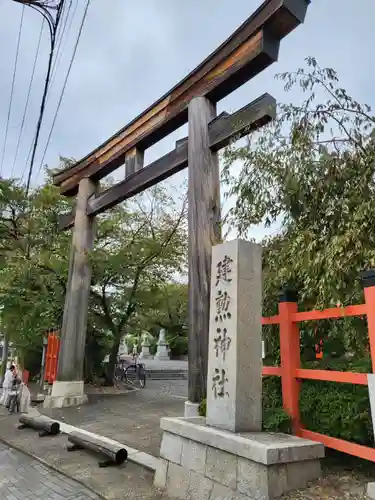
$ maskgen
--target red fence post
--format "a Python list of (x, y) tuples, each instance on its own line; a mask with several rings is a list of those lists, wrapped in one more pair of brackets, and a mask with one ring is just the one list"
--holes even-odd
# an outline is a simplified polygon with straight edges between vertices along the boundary
[(59, 352), (60, 346), (60, 338), (53, 332), (48, 335), (48, 340), (46, 356), (45, 365), (45, 371), (44, 380), (51, 384), (56, 380), (58, 359)]
[(372, 370), (375, 374), (375, 270), (370, 270), (362, 273), (362, 281), (364, 289), (364, 293), (366, 306), (367, 321), (368, 327), (368, 334), (372, 364)]
[(50, 335), (49, 333), (47, 340), (46, 352), (45, 359), (44, 379), (45, 382), (49, 383), (49, 377), (51, 361), (51, 344)]
[(298, 311), (297, 298), (297, 293), (289, 289), (285, 289), (280, 298), (279, 308), (280, 328), (280, 347), (282, 380), (282, 388), (283, 408), (289, 415), (291, 419), (293, 433), (297, 435), (301, 427), (300, 422), (299, 401), (300, 387), (300, 383), (296, 378), (296, 369), (300, 368), (300, 343), (299, 328), (297, 323), (293, 322), (292, 315)]

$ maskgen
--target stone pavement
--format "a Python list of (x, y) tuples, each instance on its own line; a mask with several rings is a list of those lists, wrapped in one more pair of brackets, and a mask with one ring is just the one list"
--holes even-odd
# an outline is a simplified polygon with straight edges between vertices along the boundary
[(0, 499), (5, 500), (79, 500), (99, 499), (100, 497), (80, 484), (58, 473), (51, 470), (36, 460), (4, 445), (0, 444)]
[[(67, 452), (67, 436), (62, 434), (51, 437), (39, 438), (38, 433), (30, 429), (21, 430), (17, 429), (19, 415), (10, 415), (0, 407), (0, 441), (5, 442), (11, 447), (20, 450), (37, 458), (54, 469), (82, 483), (93, 491), (98, 493), (100, 497), (109, 500), (166, 500), (170, 498), (153, 488), (153, 473), (135, 464), (128, 462), (118, 467), (98, 468), (98, 456), (85, 451)], [(14, 498), (10, 500), (21, 500), (28, 497)], [(0, 466), (0, 479), (3, 476)], [(0, 499), (3, 499), (0, 489)], [(77, 500), (82, 500), (78, 496)]]
[(90, 398), (93, 403), (77, 408), (71, 408), (40, 410), (45, 414), (69, 424), (81, 427), (86, 430), (112, 439), (155, 456), (159, 456), (161, 436), (160, 418), (170, 416), (184, 416), (184, 402), (187, 389), (187, 381), (148, 381), (145, 389), (114, 397), (100, 395)]
[[(180, 360), (163, 360), (163, 361), (155, 359), (141, 359), (140, 361), (145, 364), (147, 370), (152, 370), (175, 371), (188, 371), (188, 362)], [(131, 360), (131, 357), (126, 358)]]
[[(92, 404), (76, 409), (55, 410), (58, 419), (119, 441), (157, 456), (159, 455), (160, 430), (160, 416), (182, 416), (187, 390), (186, 380), (170, 381), (152, 381), (147, 383), (146, 389), (118, 396), (95, 396)], [(39, 458), (58, 470), (79, 481), (109, 500), (168, 500), (166, 495), (152, 488), (153, 474), (145, 469), (129, 462), (122, 466), (104, 469), (98, 468), (98, 458), (83, 451), (68, 453), (66, 449), (67, 437), (62, 435), (55, 437), (39, 438), (36, 432), (28, 430), (20, 431), (16, 428), (19, 416), (9, 415), (0, 409), (0, 439)], [(283, 500), (361, 500), (367, 499), (365, 489), (368, 481), (375, 481), (375, 474), (371, 463), (363, 470), (363, 461), (348, 464), (340, 459), (331, 464), (328, 458), (323, 463), (324, 474), (321, 480), (312, 483), (308, 489), (293, 492), (284, 496)]]

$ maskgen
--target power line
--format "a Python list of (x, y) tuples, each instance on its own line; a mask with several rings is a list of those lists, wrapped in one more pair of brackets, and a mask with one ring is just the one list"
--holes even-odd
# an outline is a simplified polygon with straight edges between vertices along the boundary
[(29, 191), (32, 173), (35, 160), (36, 151), (38, 144), (42, 122), (43, 120), (45, 108), (51, 73), (53, 57), (56, 40), (56, 34), (59, 24), (61, 18), (61, 14), (65, 4), (65, 0), (60, 0), (60, 3), (58, 4), (56, 17), (54, 22), (52, 17), (47, 10), (44, 10), (42, 14), (46, 17), (50, 31), (51, 39), (51, 49), (49, 57), (45, 83), (41, 103), (39, 116), (36, 129), (35, 140), (32, 147), (31, 159), (30, 164), (26, 186), (26, 195)]
[(87, 0), (87, 2), (81, 23), (71, 59), (62, 90), (56, 111), (54, 117), (49, 135), (47, 141), (47, 142), (40, 165), (38, 172), (38, 175), (42, 168), (44, 160), (50, 141), (56, 121), (57, 117), (63, 98), (67, 83), (70, 73), (76, 54), (80, 39), (83, 29), (87, 15), (89, 6), (91, 0)]
[[(56, 53), (53, 64), (51, 72), (52, 75), (54, 73), (58, 56), (61, 48), (62, 40), (64, 36), (65, 31), (69, 14), (72, 4), (72, 0), (70, 0), (70, 1), (68, 9), (67, 14), (65, 17), (64, 24), (59, 26), (62, 26), (61, 30), (57, 33), (56, 37), (57, 41), (57, 46)], [(61, 16), (63, 19), (64, 13), (64, 12), (62, 12)]]
[[(56, 74), (54, 71), (56, 67), (56, 71), (59, 64), (58, 62), (56, 66), (56, 61), (59, 54), (59, 51), (61, 47), (61, 41), (64, 34), (72, 3), (72, 0), (70, 2), (64, 24), (61, 31), (56, 33), (56, 39), (60, 33), (60, 40), (59, 40), (54, 60), (51, 71), (51, 80), (48, 86), (47, 96), (46, 103), (47, 104), (50, 94), (50, 90), (53, 84)], [(31, 142), (27, 158), (25, 163), (25, 167), (22, 174), (21, 181), (22, 182), (24, 178), (29, 161), (32, 153), (36, 138), (36, 134), (35, 133)], [(70, 22), (67, 33), (67, 37), (68, 37), (72, 22)], [(76, 5), (73, 15), (74, 16), (78, 3)], [(61, 19), (63, 16), (63, 8), (61, 14)], [(60, 57), (61, 59), (61, 52)], [(61, 26), (61, 24), (58, 25)]]
[(0, 175), (1, 175), (3, 167), (8, 136), (9, 125), (12, 107), (14, 90), (18, 61), (19, 52), (21, 36), (22, 29), (25, 9), (25, 5), (23, 5), (21, 15), (18, 37), (16, 52), (15, 62), (13, 72), (10, 100), (8, 111), (4, 142), (2, 153), (2, 157), (0, 169)]
[(43, 31), (45, 23), (45, 19), (43, 18), (40, 31), (37, 45), (36, 54), (34, 60), (29, 86), (25, 107), (21, 124), (20, 134), (19, 135), (14, 159), (11, 173), (10, 177), (13, 177), (15, 167), (18, 155), (21, 140), (23, 131), (30, 98), (32, 85), (33, 84), (36, 66), (39, 54), (42, 36)]
[[(51, 90), (54, 84), (63, 53), (63, 51), (61, 47), (61, 43), (62, 39), (60, 39), (60, 44), (56, 52), (56, 55), (53, 68), (52, 69), (51, 84), (50, 82), (49, 90), (47, 98), (47, 103), (51, 94)], [(75, 5), (66, 33), (65, 40), (65, 46), (69, 37), (70, 31), (72, 27), (73, 21), (77, 12), (78, 2), (76, 2)], [(68, 12), (67, 17), (69, 14), (69, 9)], [(67, 20), (68, 16), (66, 19)]]
[[(55, 75), (53, 75), (54, 69), (56, 64), (56, 60), (61, 44), (61, 38), (65, 29), (67, 18), (69, 15), (70, 8), (71, 6), (72, 0), (71, 1), (68, 10), (66, 19), (61, 32), (60, 41), (58, 45), (54, 62), (52, 67), (51, 74), (51, 80), (48, 85), (47, 92), (47, 96), (46, 103), (48, 102), (48, 98), (50, 94), (50, 89), (53, 84), (53, 79)], [(25, 164), (25, 167), (22, 174), (21, 181), (22, 182), (24, 178), (35, 143), (37, 139), (37, 130), (31, 142), (29, 150)], [(52, 31), (50, 25), (51, 43), (51, 50), (50, 59), (53, 55), (53, 33), (55, 33), (57, 39), (60, 32), (57, 28), (62, 25), (58, 23), (59, 20), (56, 16), (55, 31)], [(66, 4), (62, 6), (61, 11), (60, 20), (63, 16), (63, 11)], [(43, 21), (45, 21), (45, 16), (43, 16)]]

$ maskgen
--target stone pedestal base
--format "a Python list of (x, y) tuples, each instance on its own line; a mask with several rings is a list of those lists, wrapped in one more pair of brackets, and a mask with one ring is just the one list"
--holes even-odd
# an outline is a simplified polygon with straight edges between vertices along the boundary
[(150, 352), (149, 346), (142, 346), (141, 354), (140, 354), (139, 358), (142, 359), (152, 359), (152, 356)]
[(84, 385), (83, 381), (55, 381), (53, 384), (51, 394), (46, 397), (43, 403), (43, 408), (58, 408), (74, 406), (79, 406), (88, 402), (87, 395), (84, 394)]
[(164, 361), (169, 361), (170, 359), (168, 347), (168, 345), (166, 344), (159, 343), (157, 347), (157, 351), (155, 355), (155, 359), (157, 360)]
[(199, 404), (197, 403), (193, 403), (189, 401), (187, 401), (185, 402), (184, 411), (184, 417), (186, 418), (199, 417)]
[(321, 444), (282, 434), (270, 433), (247, 433), (237, 434), (211, 427), (206, 426), (205, 418), (198, 417), (189, 419), (177, 418), (161, 418), (161, 427), (164, 431), (162, 441), (159, 461), (154, 480), (155, 487), (164, 489), (170, 496), (186, 500), (213, 500), (217, 499), (244, 500), (248, 499), (269, 500), (277, 498), (289, 491), (305, 487), (309, 481), (317, 478), (321, 475), (320, 458), (324, 457), (324, 448)]
[(368, 483), (367, 488), (367, 494), (370, 499), (375, 499), (375, 482), (370, 482), (372, 483)]

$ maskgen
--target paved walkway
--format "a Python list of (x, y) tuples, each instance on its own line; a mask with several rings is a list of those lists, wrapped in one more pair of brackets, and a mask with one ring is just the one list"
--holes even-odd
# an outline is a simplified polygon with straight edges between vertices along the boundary
[[(153, 473), (131, 462), (127, 462), (118, 467), (98, 468), (99, 459), (98, 454), (92, 454), (84, 450), (72, 452), (67, 451), (68, 440), (66, 435), (62, 434), (55, 436), (40, 438), (37, 432), (30, 429), (19, 430), (17, 427), (19, 415), (15, 414), (11, 415), (0, 407), (0, 442), (6, 442), (12, 449), (13, 447), (40, 459), (58, 471), (84, 484), (93, 491), (97, 492), (100, 498), (111, 500), (168, 500), (167, 496), (153, 488)], [(30, 497), (18, 496), (7, 498), (7, 500), (40, 500), (34, 495)], [(50, 497), (55, 500), (67, 500), (66, 498)], [(0, 479), (4, 475), (0, 464)], [(0, 500), (4, 500), (2, 493), (0, 488)], [(44, 495), (43, 500), (47, 500), (50, 498)], [(81, 500), (78, 496), (75, 500)]]
[(187, 381), (148, 381), (145, 389), (114, 397), (103, 395), (92, 397), (93, 404), (85, 405), (78, 408), (68, 408), (48, 410), (40, 410), (44, 413), (68, 424), (78, 426), (86, 430), (112, 439), (155, 456), (159, 456), (160, 443), (162, 432), (160, 428), (160, 421), (161, 417), (178, 416), (183, 416), (185, 396), (187, 389)]
[[(171, 371), (188, 371), (188, 362), (180, 360), (168, 360), (146, 359), (140, 359), (140, 361), (146, 365), (146, 369), (150, 370)], [(131, 356), (124, 357), (130, 362), (132, 360)]]
[(97, 495), (78, 483), (60, 474), (51, 470), (36, 460), (4, 445), (0, 444), (0, 498), (3, 500), (79, 500), (100, 499)]

